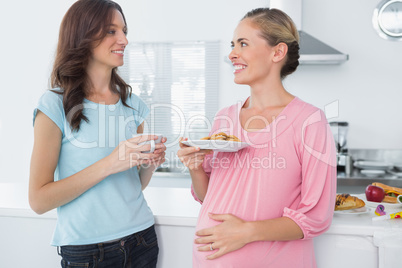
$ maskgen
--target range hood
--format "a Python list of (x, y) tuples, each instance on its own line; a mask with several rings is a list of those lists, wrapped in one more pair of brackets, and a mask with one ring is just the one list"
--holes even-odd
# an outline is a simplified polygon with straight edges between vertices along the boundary
[(302, 30), (302, 0), (270, 0), (269, 7), (279, 9), (283, 11), (289, 15), (295, 23), (300, 35), (300, 55), (299, 62), (304, 65), (309, 64), (339, 64), (344, 62), (348, 60), (348, 55), (344, 54), (330, 46), (322, 42), (316, 38), (310, 35)]

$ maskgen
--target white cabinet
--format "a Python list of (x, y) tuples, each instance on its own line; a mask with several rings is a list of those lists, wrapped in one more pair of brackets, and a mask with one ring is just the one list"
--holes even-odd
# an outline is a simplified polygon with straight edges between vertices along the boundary
[[(28, 217), (0, 216), (0, 268), (30, 267), (52, 268), (59, 267), (61, 258), (57, 253), (57, 248), (50, 245), (53, 232), (56, 223), (56, 219), (38, 217), (32, 218)], [(156, 224), (156, 230), (159, 242), (160, 252), (158, 262), (158, 267), (163, 268), (169, 267), (182, 268), (188, 268), (192, 266), (192, 246), (195, 229), (195, 226), (177, 225), (166, 225)], [(0, 210), (0, 212), (4, 214), (4, 210)]]
[(55, 218), (51, 219), (43, 218), (20, 217), (12, 216), (5, 216), (6, 212), (4, 209), (0, 209), (1, 214), (0, 219), (0, 267), (4, 268), (25, 267), (36, 267), (51, 268), (60, 267), (60, 258), (55, 247), (50, 246), (50, 243), (56, 222)]
[[(339, 217), (335, 215), (330, 229), (322, 235), (314, 239), (315, 252), (318, 268), (354, 268), (359, 267), (372, 268), (401, 267), (399, 258), (402, 251), (402, 220), (391, 220), (372, 223), (371, 218), (375, 214), (363, 214), (365, 215)], [(55, 247), (49, 246), (56, 222), (56, 215), (55, 210), (40, 216), (30, 210), (28, 206), (26, 187), (15, 185), (0, 185), (0, 268), (29, 267), (51, 268), (60, 267), (60, 258)], [(149, 187), (144, 192), (149, 205), (154, 213), (160, 250), (158, 268), (187, 268), (192, 267), (192, 248), (196, 223), (200, 205), (192, 199), (189, 188)]]
[(373, 236), (367, 236), (343, 235), (339, 234), (324, 234), (314, 239), (314, 245), (317, 262), (317, 266), (320, 268), (355, 268), (359, 267), (372, 268), (378, 268), (378, 248), (373, 243)]
[[(36, 215), (28, 206), (26, 185), (18, 184), (0, 184), (0, 268), (31, 267), (51, 268), (60, 267), (61, 258), (57, 253), (57, 248), (50, 245), (56, 222), (56, 212), (52, 211), (41, 215)], [(144, 191), (148, 203), (155, 215), (155, 226), (159, 242), (160, 252), (158, 262), (158, 267), (163, 268), (169, 267), (182, 268), (188, 268), (192, 266), (192, 246), (194, 238), (196, 221), (200, 205), (192, 199), (189, 188), (151, 188)]]
[(195, 228), (194, 226), (184, 226), (162, 225), (156, 225), (156, 229), (158, 237), (160, 250), (157, 267), (162, 268), (174, 267), (175, 268), (188, 268), (192, 267), (192, 247), (194, 238)]

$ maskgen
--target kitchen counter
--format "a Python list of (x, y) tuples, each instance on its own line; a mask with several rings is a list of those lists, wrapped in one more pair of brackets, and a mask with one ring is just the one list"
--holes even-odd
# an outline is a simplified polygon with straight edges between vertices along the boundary
[[(171, 222), (184, 225), (195, 226), (198, 213), (200, 208), (200, 204), (194, 200), (188, 188), (149, 187), (145, 189), (144, 194), (149, 206), (153, 212), (157, 223), (167, 224)], [(42, 215), (38, 215), (30, 209), (28, 198), (28, 185), (23, 183), (0, 183), (0, 216), (21, 217), (38, 218), (57, 219), (57, 214), (55, 209)]]
[[(371, 218), (376, 217), (373, 209), (369, 213), (358, 215), (343, 215), (335, 214), (330, 229), (324, 234), (314, 239), (318, 267), (328, 268), (333, 267), (378, 267), (382, 268), (393, 264), (397, 268), (399, 264), (399, 254), (392, 254), (401, 249), (402, 241), (402, 219), (372, 222)], [(27, 184), (19, 183), (0, 183), (0, 221), (1, 235), (0, 250), (9, 254), (0, 254), (0, 267), (29, 267), (22, 265), (16, 266), (15, 261), (29, 260), (32, 265), (36, 259), (42, 263), (44, 259), (59, 263), (59, 259), (54, 248), (49, 245), (54, 226), (57, 216), (54, 210), (41, 215), (35, 214), (28, 205)], [(192, 198), (189, 188), (147, 187), (144, 192), (147, 201), (154, 214), (160, 243), (161, 253), (159, 263), (159, 267), (186, 267), (191, 267), (191, 246), (200, 205)], [(29, 241), (30, 235), (40, 241), (31, 242), (39, 248), (46, 244), (46, 251), (36, 252), (32, 258), (19, 258), (11, 253), (9, 248), (18, 247), (20, 252), (30, 252), (32, 248), (24, 250), (18, 238), (24, 234), (24, 239)], [(38, 232), (47, 231), (39, 237)], [(362, 249), (358, 250), (355, 248), (351, 251), (352, 246)], [(2, 265), (10, 262), (10, 266)], [(40, 267), (55, 267), (50, 265)], [(41, 254), (50, 255), (45, 257)]]

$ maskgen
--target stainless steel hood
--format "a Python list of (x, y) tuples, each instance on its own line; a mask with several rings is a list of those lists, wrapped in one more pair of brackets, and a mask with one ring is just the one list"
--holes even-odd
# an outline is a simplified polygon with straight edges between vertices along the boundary
[(348, 60), (348, 55), (343, 53), (324, 43), (307, 33), (303, 31), (301, 26), (302, 22), (302, 0), (270, 0), (269, 7), (279, 9), (287, 13), (292, 19), (295, 23), (299, 31), (300, 39), (300, 58), (299, 60), (300, 64), (339, 64), (344, 62)]
[(300, 39), (300, 56), (299, 60), (300, 64), (339, 64), (344, 62), (348, 60), (348, 55), (344, 54), (328, 45), (315, 38), (307, 33), (303, 31), (299, 31)]

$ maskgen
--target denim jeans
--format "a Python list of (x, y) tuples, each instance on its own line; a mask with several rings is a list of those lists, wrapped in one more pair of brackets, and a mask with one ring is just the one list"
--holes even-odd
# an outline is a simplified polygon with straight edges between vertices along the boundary
[(156, 267), (159, 250), (156, 233), (153, 225), (145, 230), (139, 232), (112, 242), (87, 245), (67, 246), (62, 246), (59, 253), (62, 257), (61, 263), (61, 267), (66, 268), (72, 267), (77, 268), (83, 267), (94, 268), (152, 268)]

